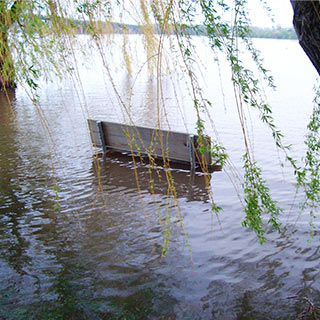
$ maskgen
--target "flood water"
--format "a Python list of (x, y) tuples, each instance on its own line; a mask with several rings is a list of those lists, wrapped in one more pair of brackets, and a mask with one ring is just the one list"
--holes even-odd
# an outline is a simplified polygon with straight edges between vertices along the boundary
[[(151, 192), (147, 167), (140, 164), (138, 169), (139, 185), (138, 189), (132, 160), (109, 156), (105, 161), (98, 159), (101, 170), (97, 171), (87, 128), (86, 118), (120, 122), (125, 118), (101, 65), (90, 70), (79, 64), (79, 69), (83, 76), (83, 91), (75, 90), (73, 82), (68, 78), (43, 85), (40, 95), (40, 110), (36, 110), (21, 87), (10, 93), (12, 110), (3, 94), (0, 104), (0, 319), (296, 319), (305, 307), (304, 296), (320, 306), (320, 263), (319, 222), (315, 221), (316, 228), (315, 237), (310, 239), (309, 215), (299, 211), (300, 194), (296, 195), (291, 168), (278, 166), (281, 156), (275, 148), (267, 128), (257, 123), (254, 112), (249, 122), (254, 150), (274, 198), (284, 210), (282, 221), (288, 230), (284, 235), (268, 233), (268, 241), (262, 247), (253, 232), (244, 229), (241, 225), (244, 214), (234, 188), (226, 171), (213, 172), (210, 177), (211, 189), (216, 203), (223, 208), (218, 218), (209, 211), (211, 207), (203, 175), (196, 175), (193, 180), (187, 171), (173, 170), (179, 213), (168, 195), (168, 186), (162, 168), (154, 177), (154, 196)], [(283, 131), (286, 143), (294, 143), (293, 156), (300, 159), (305, 151), (303, 141), (309, 116), (311, 112), (316, 73), (296, 41), (278, 40), (256, 40), (255, 44), (263, 53), (267, 68), (272, 69), (278, 89), (274, 91), (267, 90), (268, 100), (273, 108), (276, 122)], [(243, 144), (228, 73), (222, 63), (219, 77), (210, 54), (204, 49), (200, 58), (206, 68), (202, 86), (213, 105), (210, 115), (220, 133), (220, 139), (228, 149), (236, 169), (241, 171), (243, 150)], [(142, 74), (136, 81), (124, 71), (118, 70), (115, 84), (129, 106), (136, 125), (153, 127), (157, 122), (156, 95), (157, 85), (155, 77)], [(160, 112), (162, 126), (177, 131), (194, 131), (196, 118), (188, 95), (182, 87), (176, 94), (168, 79), (180, 77), (174, 73), (163, 78), (163, 97), (167, 109)], [(170, 248), (166, 257), (160, 258), (164, 241), (164, 221), (170, 221)], [(43, 120), (49, 125), (49, 133), (44, 129)], [(58, 204), (54, 189), (58, 185)], [(182, 220), (187, 237), (181, 231)], [(200, 47), (204, 40), (196, 37)], [(298, 299), (287, 299), (296, 294)], [(214, 130), (209, 125), (208, 134)], [(60, 210), (53, 209), (59, 204)]]

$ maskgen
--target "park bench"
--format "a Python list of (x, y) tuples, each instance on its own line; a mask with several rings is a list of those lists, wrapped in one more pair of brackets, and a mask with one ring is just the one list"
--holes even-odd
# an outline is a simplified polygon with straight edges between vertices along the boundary
[(134, 126), (111, 122), (92, 120), (88, 120), (88, 124), (91, 135), (92, 142), (95, 147), (101, 148), (104, 155), (110, 151), (125, 153), (150, 159), (151, 157), (157, 161), (168, 163), (168, 159), (171, 165), (173, 164), (179, 167), (188, 168), (193, 172), (196, 170), (206, 171), (212, 169), (212, 161), (210, 151), (210, 138), (206, 136), (202, 141), (202, 152), (199, 151), (199, 140), (197, 135), (156, 129), (151, 128)]

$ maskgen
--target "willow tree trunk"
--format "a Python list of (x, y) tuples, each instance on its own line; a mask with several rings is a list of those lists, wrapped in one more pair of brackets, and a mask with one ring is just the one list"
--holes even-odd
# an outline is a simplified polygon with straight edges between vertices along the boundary
[(0, 38), (0, 88), (10, 88), (15, 87), (15, 73), (14, 66), (10, 50), (9, 48), (7, 35), (2, 32), (1, 31)]
[(12, 57), (9, 46), (8, 37), (8, 30), (12, 22), (11, 14), (10, 10), (7, 10), (5, 1), (1, 0), (0, 3), (0, 88), (7, 88), (15, 86), (15, 74), (14, 65)]
[(309, 58), (320, 75), (320, 4), (319, 0), (313, 1), (307, 0), (290, 0), (294, 11), (294, 17), (293, 22), (300, 44)]

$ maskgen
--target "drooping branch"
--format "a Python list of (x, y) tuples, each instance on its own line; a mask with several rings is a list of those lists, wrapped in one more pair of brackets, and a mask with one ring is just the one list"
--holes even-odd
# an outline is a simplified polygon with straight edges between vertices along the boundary
[(312, 1), (290, 0), (294, 11), (294, 17), (293, 22), (300, 44), (309, 58), (320, 75), (320, 1)]

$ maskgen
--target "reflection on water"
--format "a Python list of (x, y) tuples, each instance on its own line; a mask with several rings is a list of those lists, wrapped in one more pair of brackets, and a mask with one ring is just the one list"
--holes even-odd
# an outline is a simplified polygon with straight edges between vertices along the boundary
[[(109, 185), (112, 188), (116, 187), (122, 190), (126, 189), (139, 191), (154, 193), (158, 195), (166, 195), (170, 194), (166, 171), (161, 166), (152, 168), (151, 169), (147, 163), (148, 159), (140, 159), (136, 158), (134, 163), (130, 155), (113, 154), (109, 154), (107, 158), (100, 164), (99, 163), (100, 172), (106, 179), (107, 183), (102, 183), (107, 189)], [(210, 186), (211, 175), (198, 174), (192, 175), (189, 170), (172, 169), (170, 172), (170, 178), (172, 176), (175, 193), (178, 198), (182, 197), (187, 199), (187, 201), (201, 201), (205, 202), (209, 201), (208, 190)], [(93, 172), (97, 172), (96, 162), (92, 162)]]
[[(172, 170), (179, 209), (178, 213), (169, 192), (164, 169), (153, 170), (153, 193), (150, 187), (148, 166), (139, 164), (136, 172), (130, 159), (110, 157), (105, 160), (99, 159), (100, 171), (96, 169), (86, 123), (87, 116), (83, 113), (71, 84), (66, 81), (62, 87), (52, 84), (40, 93), (41, 106), (50, 125), (50, 138), (46, 133), (36, 112), (20, 88), (10, 93), (12, 111), (4, 95), (0, 95), (0, 273), (0, 319), (295, 319), (305, 306), (302, 299), (305, 295), (319, 305), (319, 232), (309, 244), (309, 217), (302, 215), (298, 221), (299, 208), (294, 205), (294, 185), (285, 168), (279, 173), (276, 168), (278, 157), (262, 128), (258, 127), (255, 143), (257, 157), (262, 162), (268, 182), (281, 206), (285, 208), (284, 221), (290, 230), (286, 235), (270, 234), (270, 240), (262, 248), (253, 233), (240, 227), (243, 213), (236, 194), (224, 171), (215, 172), (208, 176), (214, 199), (225, 210), (217, 217), (211, 214), (205, 175), (197, 175), (192, 179), (188, 171)], [(152, 126), (157, 122), (157, 108), (154, 95), (156, 83), (151, 79), (134, 82), (126, 76), (119, 76), (122, 90), (128, 93), (136, 124)], [(303, 154), (300, 140), (304, 133), (302, 123), (307, 116), (301, 114), (299, 90), (289, 90), (280, 96), (274, 95), (276, 113), (289, 135), (288, 139), (298, 143), (296, 154)], [(88, 74), (84, 87), (89, 98), (88, 112), (91, 118), (121, 122), (123, 118), (121, 111), (116, 112), (107, 89), (102, 86), (98, 73)], [(180, 111), (171, 88), (168, 84), (163, 97), (171, 107), (166, 112), (160, 108), (162, 127), (168, 126), (177, 131), (194, 130), (194, 112), (186, 107)], [(213, 110), (221, 136), (234, 156), (241, 158), (241, 136), (232, 114), (227, 114), (223, 107)], [(297, 42), (267, 41), (259, 42), (264, 48), (277, 47), (275, 60), (279, 63), (280, 88), (287, 88), (291, 68), (290, 57), (280, 53), (289, 45), (295, 54), (294, 60), (300, 59)], [(165, 258), (160, 258), (166, 230), (170, 230), (170, 252)], [(55, 211), (55, 194), (53, 188), (57, 182), (60, 211)], [(301, 82), (309, 85), (310, 70), (300, 74)], [(303, 101), (308, 101), (310, 95), (305, 88)], [(181, 220), (187, 236), (181, 231)], [(299, 299), (286, 299), (296, 294)], [(49, 138), (56, 144), (50, 147)], [(305, 108), (312, 108), (305, 102)]]

